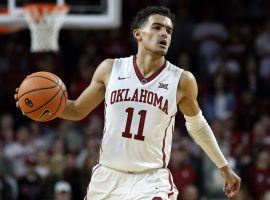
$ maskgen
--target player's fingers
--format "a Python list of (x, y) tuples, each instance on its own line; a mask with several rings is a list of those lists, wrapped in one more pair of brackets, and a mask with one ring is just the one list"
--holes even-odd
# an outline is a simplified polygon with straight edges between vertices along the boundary
[(238, 192), (240, 190), (234, 190), (230, 192), (227, 196), (230, 198), (236, 197), (235, 196)]
[(16, 103), (16, 107), (19, 108), (19, 105), (17, 101)]
[(14, 95), (14, 99), (17, 100), (18, 98), (18, 96), (16, 92)]
[(17, 93), (19, 88), (16, 88), (15, 91)]
[(22, 114), (25, 115), (25, 114), (21, 109)]
[(227, 182), (225, 182), (225, 184), (223, 188), (223, 192), (226, 193), (224, 194), (228, 196), (229, 192), (230, 194), (230, 190), (229, 183)]
[(240, 189), (240, 181), (236, 181), (231, 189), (230, 193), (228, 195), (229, 198), (231, 198), (235, 196), (238, 192)]

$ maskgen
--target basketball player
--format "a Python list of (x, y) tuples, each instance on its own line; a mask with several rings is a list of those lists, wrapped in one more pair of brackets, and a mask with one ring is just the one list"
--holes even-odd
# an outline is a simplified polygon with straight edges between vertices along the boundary
[(190, 72), (182, 70), (165, 59), (166, 54), (171, 42), (174, 15), (167, 8), (154, 6), (143, 9), (136, 16), (132, 25), (133, 34), (138, 43), (138, 50), (137, 54), (129, 57), (116, 59), (106, 59), (98, 66), (90, 84), (76, 100), (69, 100), (65, 109), (60, 117), (69, 120), (81, 120), (91, 112), (99, 103), (105, 99), (105, 122), (104, 133), (101, 146), (99, 163), (93, 168), (91, 181), (88, 187), (85, 199), (92, 200), (176, 200), (178, 192), (174, 185), (172, 177), (167, 167), (170, 158), (172, 136), (177, 106), (185, 117), (187, 129), (192, 138), (198, 143), (220, 170), (225, 183), (224, 192), (229, 197), (235, 196), (240, 187), (240, 178), (231, 170), (216, 141), (215, 137), (203, 115), (196, 100), (198, 91), (196, 80)]

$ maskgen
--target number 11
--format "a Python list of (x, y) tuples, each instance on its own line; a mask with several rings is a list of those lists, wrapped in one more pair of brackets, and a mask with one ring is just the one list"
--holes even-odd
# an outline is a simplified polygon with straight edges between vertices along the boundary
[[(141, 135), (143, 134), (143, 132), (145, 121), (147, 111), (145, 110), (141, 110), (137, 113), (140, 115), (140, 119), (139, 123), (138, 130), (137, 134), (134, 135), (134, 139), (144, 141), (145, 136)], [(128, 114), (126, 123), (125, 130), (126, 131), (122, 132), (122, 137), (131, 138), (133, 134), (130, 132), (131, 126), (134, 110), (135, 109), (130, 107), (126, 109), (126, 111)]]

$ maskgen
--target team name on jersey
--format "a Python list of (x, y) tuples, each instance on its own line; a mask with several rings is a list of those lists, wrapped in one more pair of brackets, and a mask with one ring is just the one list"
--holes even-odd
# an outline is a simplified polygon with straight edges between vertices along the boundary
[(151, 91), (146, 90), (142, 89), (135, 89), (134, 93), (129, 90), (131, 89), (118, 89), (120, 90), (115, 90), (111, 92), (111, 94), (110, 103), (113, 104), (115, 103), (128, 101), (139, 102), (148, 104), (158, 108), (168, 115), (168, 100), (163, 97), (164, 96), (159, 96), (158, 94)]

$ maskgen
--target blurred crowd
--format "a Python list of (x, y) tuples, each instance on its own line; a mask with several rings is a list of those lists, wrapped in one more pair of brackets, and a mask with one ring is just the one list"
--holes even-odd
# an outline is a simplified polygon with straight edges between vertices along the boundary
[[(64, 81), (68, 89), (69, 98), (74, 99), (88, 86), (96, 67), (103, 59), (128, 56), (136, 53), (136, 43), (130, 32), (130, 24), (134, 15), (139, 9), (148, 5), (166, 5), (176, 14), (176, 19), (172, 42), (167, 58), (171, 62), (195, 74), (199, 88), (199, 100), (200, 106), (212, 129), (222, 150), (228, 159), (229, 164), (242, 177), (242, 185), (240, 193), (235, 199), (248, 200), (270, 200), (270, 194), (270, 12), (270, 0), (223, 0), (219, 1), (169, 0), (130, 0), (123, 3), (121, 28), (110, 30), (62, 30), (59, 39), (61, 50), (57, 53), (46, 53), (34, 54), (29, 52), (30, 40), (29, 31), (25, 30), (9, 34), (0, 35), (0, 180), (0, 200), (53, 200), (74, 200), (83, 199), (88, 184), (91, 178), (91, 169), (97, 162), (103, 129), (103, 105), (98, 106), (87, 118), (79, 122), (57, 119), (48, 123), (37, 123), (24, 117), (16, 107), (13, 97), (16, 88), (29, 73), (43, 70), (55, 73)], [(223, 181), (218, 170), (186, 132), (184, 117), (178, 114), (175, 128), (170, 162), (169, 166), (180, 194), (178, 199), (189, 200), (226, 199), (222, 191)]]

